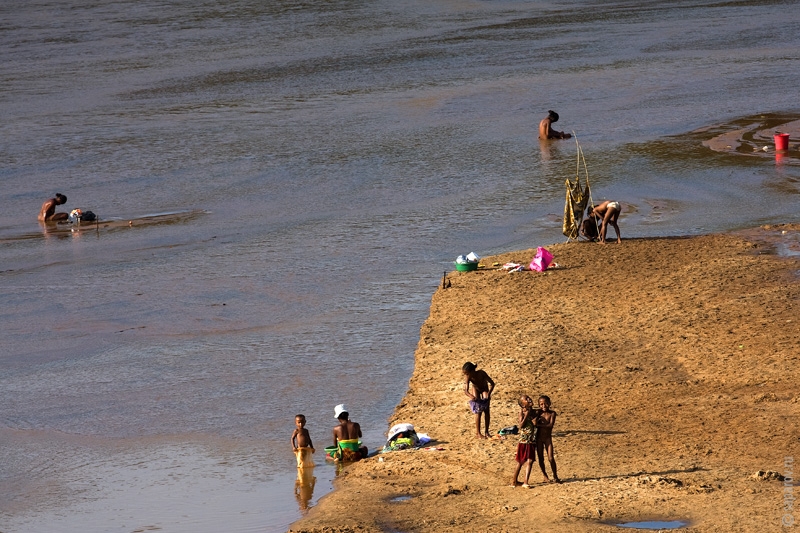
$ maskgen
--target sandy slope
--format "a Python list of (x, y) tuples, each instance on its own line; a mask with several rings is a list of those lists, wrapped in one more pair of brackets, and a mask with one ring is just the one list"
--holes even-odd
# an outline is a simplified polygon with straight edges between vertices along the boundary
[[(654, 519), (691, 519), (690, 532), (780, 531), (784, 507), (782, 481), (755, 479), (758, 470), (785, 473), (785, 457), (800, 459), (800, 371), (799, 260), (773, 255), (771, 242), (797, 238), (798, 225), (756, 229), (748, 235), (714, 235), (685, 238), (626, 240), (621, 244), (570, 243), (550, 246), (560, 267), (543, 273), (508, 273), (492, 268), (493, 263), (530, 262), (533, 249), (484, 259), (484, 270), (449, 274), (452, 286), (434, 293), (429, 317), (422, 327), (410, 389), (389, 422), (410, 422), (436, 439), (440, 451), (414, 450), (379, 455), (343, 469), (336, 490), (291, 529), (297, 532), (392, 531), (623, 531), (608, 523)], [(554, 440), (562, 485), (544, 484), (538, 468), (534, 469), (532, 489), (510, 487), (516, 439), (476, 440), (459, 368), (470, 359), (497, 381), (492, 414), (492, 431), (516, 422), (518, 394), (549, 395), (558, 414)]]

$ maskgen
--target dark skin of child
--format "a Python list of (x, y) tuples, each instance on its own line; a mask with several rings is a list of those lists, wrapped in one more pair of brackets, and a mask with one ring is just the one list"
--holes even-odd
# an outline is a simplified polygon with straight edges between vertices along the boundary
[[(522, 428), (526, 420), (531, 420), (533, 425), (535, 426), (538, 417), (541, 412), (533, 409), (533, 401), (528, 395), (524, 395), (517, 401), (521, 408), (519, 413), (518, 427)], [(533, 460), (526, 461), (526, 470), (524, 486), (528, 485), (529, 480), (533, 464)], [(518, 462), (513, 477), (512, 486), (516, 486), (519, 484), (518, 479), (519, 474), (522, 468), (523, 464)]]
[[(464, 393), (472, 400), (483, 399), (490, 400), (495, 384), (485, 371), (481, 370), (475, 370), (471, 372), (464, 371), (465, 381)], [(477, 437), (483, 439), (490, 437), (489, 429), (490, 421), (490, 408), (488, 405), (483, 413), (485, 416), (485, 434), (481, 434), (480, 423), (481, 413), (475, 414), (475, 420)], [(472, 388), (474, 392), (470, 392), (470, 384), (472, 384)]]
[(311, 448), (313, 454), (315, 452), (311, 439), (310, 434), (305, 427), (306, 421), (305, 417), (299, 414), (295, 419), (296, 428), (292, 434), (291, 439), (293, 450), (294, 452), (301, 448)]
[(552, 429), (556, 420), (556, 413), (550, 410), (550, 400), (546, 397), (539, 397), (539, 406), (541, 410), (536, 422), (537, 432), (536, 436), (537, 450), (539, 458), (539, 465), (546, 482), (551, 481), (547, 475), (544, 463), (544, 453), (546, 453), (549, 461), (553, 476), (553, 481), (560, 484), (561, 482), (557, 475), (557, 471), (552, 440)]

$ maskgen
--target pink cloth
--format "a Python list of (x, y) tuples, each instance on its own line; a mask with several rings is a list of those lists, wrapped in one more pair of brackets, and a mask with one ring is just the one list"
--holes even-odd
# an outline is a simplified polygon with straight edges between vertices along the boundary
[(530, 264), (530, 269), (539, 272), (545, 271), (553, 260), (553, 255), (546, 249), (542, 247), (538, 247), (536, 254)]

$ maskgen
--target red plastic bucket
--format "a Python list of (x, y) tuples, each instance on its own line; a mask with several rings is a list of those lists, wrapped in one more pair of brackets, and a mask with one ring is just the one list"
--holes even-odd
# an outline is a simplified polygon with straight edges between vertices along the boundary
[(789, 137), (790, 137), (788, 133), (776, 133), (774, 136), (775, 147), (776, 151), (784, 151), (788, 150), (789, 141)]

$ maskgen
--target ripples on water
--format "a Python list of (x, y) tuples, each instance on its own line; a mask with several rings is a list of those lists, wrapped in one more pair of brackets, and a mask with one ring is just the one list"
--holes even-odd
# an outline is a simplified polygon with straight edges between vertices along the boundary
[[(550, 108), (562, 114), (557, 128), (576, 132), (586, 155), (595, 198), (619, 198), (627, 205), (622, 221), (624, 236), (687, 234), (782, 221), (796, 215), (797, 166), (710, 152), (686, 132), (767, 112), (786, 112), (796, 99), (797, 33), (781, 2), (559, 2), (323, 2), (97, 2), (86, 4), (9, 1), (0, 6), (0, 162), (0, 341), (0, 513), (5, 531), (102, 531), (157, 527), (179, 531), (283, 531), (299, 514), (289, 437), (297, 411), (305, 412), (318, 450), (329, 442), (333, 405), (345, 401), (366, 430), (365, 440), (373, 449), (381, 444), (388, 416), (406, 389), (420, 328), (441, 275), (462, 252), (489, 253), (559, 242), (564, 179), (575, 175), (575, 143), (538, 143), (535, 126)], [(85, 232), (43, 232), (33, 220), (42, 201), (57, 191), (68, 194), (69, 204), (123, 222), (157, 212), (203, 212), (164, 223)], [(320, 465), (312, 504), (329, 490), (333, 470)]]

